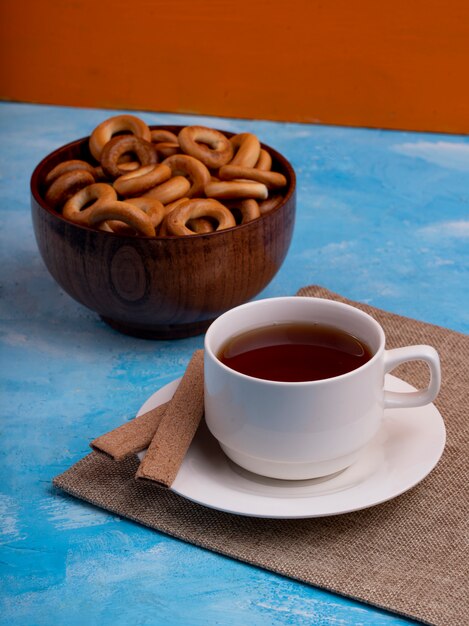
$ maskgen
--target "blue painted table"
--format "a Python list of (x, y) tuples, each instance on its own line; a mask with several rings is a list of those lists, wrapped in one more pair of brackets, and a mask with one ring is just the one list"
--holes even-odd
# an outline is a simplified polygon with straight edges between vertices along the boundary
[[(2, 402), (0, 467), (1, 621), (10, 625), (156, 624), (167, 625), (201, 625), (352, 624), (394, 626), (410, 622), (395, 616), (188, 545), (109, 514), (51, 490), (51, 479), (88, 453), (88, 440), (130, 418), (153, 391), (181, 374), (193, 350), (202, 346), (202, 337), (166, 342), (145, 341), (118, 334), (62, 292), (46, 271), (35, 244), (29, 212), (29, 178), (36, 163), (56, 147), (85, 135), (113, 112), (5, 103), (1, 104), (1, 306)], [(149, 124), (201, 123), (235, 131), (251, 131), (291, 159), (298, 175), (298, 208), (295, 235), (285, 265), (261, 296), (289, 295), (305, 284), (318, 283), (353, 299), (467, 333), (469, 329), (469, 184), (469, 139), (465, 137), (184, 116), (141, 113)]]

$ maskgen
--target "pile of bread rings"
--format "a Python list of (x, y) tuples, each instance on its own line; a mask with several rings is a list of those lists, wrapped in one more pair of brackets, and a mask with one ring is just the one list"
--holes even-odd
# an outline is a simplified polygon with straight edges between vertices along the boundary
[(281, 202), (288, 179), (279, 172), (272, 171), (272, 158), (253, 133), (240, 133), (229, 138), (217, 130), (201, 126), (189, 126), (182, 128), (178, 135), (164, 129), (152, 130), (139, 118), (131, 115), (119, 115), (105, 120), (94, 129), (89, 140), (89, 150), (96, 164), (81, 160), (64, 161), (52, 169), (45, 178), (45, 200), (50, 206), (72, 222), (101, 230), (129, 236), (185, 236), (225, 229), (251, 221), (270, 211)]

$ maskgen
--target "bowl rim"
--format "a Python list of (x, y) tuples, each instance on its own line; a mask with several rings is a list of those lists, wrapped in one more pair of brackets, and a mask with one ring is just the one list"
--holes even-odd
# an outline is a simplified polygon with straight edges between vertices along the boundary
[[(128, 240), (133, 241), (137, 240), (154, 241), (175, 241), (201, 239), (209, 237), (211, 238), (235, 231), (251, 228), (253, 224), (263, 221), (282, 209), (296, 192), (296, 175), (292, 165), (286, 157), (270, 146), (261, 142), (261, 147), (269, 152), (273, 158), (286, 169), (289, 180), (287, 192), (280, 203), (269, 212), (247, 223), (209, 233), (200, 233), (184, 237), (176, 235), (156, 236), (148, 236), (140, 235), (136, 237), (105, 231), (99, 231), (88, 226), (75, 223), (67, 219), (46, 204), (39, 192), (39, 179), (46, 163), (57, 154), (62, 151), (83, 145), (89, 141), (90, 135), (74, 140), (57, 148), (43, 157), (33, 170), (30, 181), (30, 188), (31, 196), (39, 207), (57, 219), (74, 228), (112, 238), (117, 238), (122, 241)], [(184, 128), (184, 125), (158, 124), (160, 125), (149, 125), (150, 130), (175, 130)], [(239, 134), (231, 131), (215, 129), (229, 137)]]

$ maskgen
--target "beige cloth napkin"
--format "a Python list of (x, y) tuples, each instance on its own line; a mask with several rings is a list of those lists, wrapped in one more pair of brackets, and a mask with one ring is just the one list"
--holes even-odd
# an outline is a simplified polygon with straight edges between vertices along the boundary
[[(153, 484), (141, 483), (134, 478), (138, 463), (135, 457), (122, 461), (114, 461), (101, 454), (93, 452), (54, 480), (54, 485), (75, 496), (115, 513), (194, 544), (320, 587), (432, 624), (444, 626), (462, 626), (469, 623), (468, 584), (469, 578), (468, 529), (469, 441), (468, 390), (469, 386), (469, 336), (400, 316), (358, 303), (352, 303), (375, 317), (385, 329), (388, 348), (425, 342), (435, 346), (441, 356), (443, 377), (442, 389), (435, 403), (443, 416), (447, 430), (447, 444), (442, 459), (430, 475), (415, 488), (391, 501), (369, 509), (335, 517), (300, 520), (269, 520), (230, 515), (197, 505)], [(402, 366), (394, 373), (419, 388), (426, 383), (426, 368), (414, 363)], [(324, 297), (351, 302), (320, 287), (312, 286), (301, 289), (298, 295)]]

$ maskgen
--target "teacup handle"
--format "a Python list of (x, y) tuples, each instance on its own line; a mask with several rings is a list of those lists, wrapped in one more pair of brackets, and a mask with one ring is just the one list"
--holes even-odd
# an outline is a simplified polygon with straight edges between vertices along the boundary
[(385, 351), (384, 358), (384, 368), (386, 373), (391, 371), (400, 364), (405, 362), (418, 360), (423, 361), (427, 364), (430, 370), (430, 381), (428, 387), (422, 390), (411, 392), (400, 392), (384, 391), (384, 408), (408, 408), (422, 406), (431, 403), (437, 395), (440, 389), (441, 377), (440, 361), (438, 353), (433, 347), (426, 345), (415, 345)]

